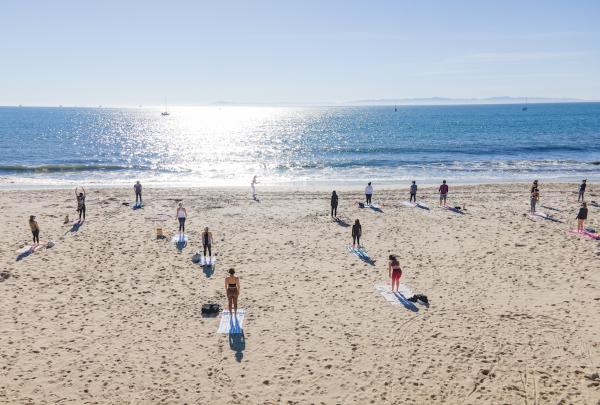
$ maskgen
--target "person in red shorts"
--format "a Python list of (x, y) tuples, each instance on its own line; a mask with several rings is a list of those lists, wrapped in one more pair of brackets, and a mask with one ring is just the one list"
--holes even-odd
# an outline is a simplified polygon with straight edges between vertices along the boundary
[(397, 292), (399, 287), (399, 283), (402, 273), (399, 263), (395, 255), (389, 255), (389, 267), (388, 265), (389, 272), (389, 277), (391, 278), (392, 292)]

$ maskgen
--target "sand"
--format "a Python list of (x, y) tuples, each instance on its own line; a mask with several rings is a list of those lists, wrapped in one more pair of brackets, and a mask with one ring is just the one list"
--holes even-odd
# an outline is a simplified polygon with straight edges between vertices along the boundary
[[(503, 184), (451, 187), (450, 204), (467, 207), (464, 215), (437, 208), (433, 187), (419, 191), (432, 210), (404, 207), (405, 191), (375, 189), (374, 202), (384, 203), (383, 213), (358, 208), (353, 202), (362, 197), (359, 190), (340, 190), (340, 216), (348, 223), (360, 218), (363, 228), (363, 244), (376, 263), (369, 265), (347, 251), (351, 229), (329, 219), (329, 191), (259, 189), (260, 203), (250, 199), (249, 190), (146, 189), (144, 209), (131, 210), (133, 189), (88, 190), (87, 220), (76, 232), (63, 223), (64, 215), (75, 216), (75, 200), (69, 190), (6, 191), (1, 194), (0, 276), (0, 403), (25, 403), (354, 404), (600, 404), (600, 241), (566, 234), (575, 225), (577, 184), (541, 184), (542, 209), (561, 222), (527, 219), (528, 184)], [(234, 266), (241, 281), (240, 307), (246, 310), (243, 335), (216, 334), (220, 318), (202, 318), (199, 308), (207, 302), (225, 303), (224, 276)], [(429, 298), (430, 307), (417, 303), (407, 307), (386, 301), (374, 285), (387, 282), (387, 255), (397, 253), (404, 272), (402, 282)], [(192, 255), (199, 249), (200, 229), (208, 225), (214, 234), (217, 263), (212, 273), (191, 262)], [(29, 240), (28, 215), (37, 214), (42, 240), (53, 239), (56, 245), (17, 260), (18, 251)], [(180, 252), (170, 240), (176, 229), (175, 206), (182, 198), (190, 214), (187, 227), (190, 243)], [(600, 208), (591, 207), (589, 225), (600, 229)], [(155, 225), (163, 223), (166, 240), (155, 239)], [(600, 200), (592, 184), (587, 198)]]

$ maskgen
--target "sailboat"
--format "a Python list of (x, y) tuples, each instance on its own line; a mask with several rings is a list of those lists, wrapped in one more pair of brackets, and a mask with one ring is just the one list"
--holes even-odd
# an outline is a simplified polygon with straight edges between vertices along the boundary
[(526, 97), (525, 99), (525, 106), (522, 107), (522, 111), (527, 111), (528, 109), (528, 101)]
[(167, 103), (167, 99), (165, 96), (165, 110), (162, 112), (161, 113), (162, 116), (167, 116), (171, 114), (168, 112)]
[(394, 112), (397, 112), (397, 106), (394, 107)]

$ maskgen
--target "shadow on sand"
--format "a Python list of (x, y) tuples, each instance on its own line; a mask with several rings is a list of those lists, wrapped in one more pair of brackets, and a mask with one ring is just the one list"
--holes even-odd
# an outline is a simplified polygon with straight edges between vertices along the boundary
[(71, 233), (74, 233), (79, 231), (80, 227), (84, 224), (85, 220), (81, 220), (83, 221), (74, 222), (71, 229), (70, 230)]
[(16, 257), (16, 261), (20, 261), (25, 258), (32, 254), (34, 250), (33, 247), (28, 250), (22, 252)]
[(344, 220), (339, 218), (336, 218), (335, 217), (334, 222), (341, 226), (345, 228), (348, 227), (350, 227), (350, 224)]
[(229, 341), (230, 349), (235, 352), (235, 358), (237, 362), (241, 362), (243, 358), (243, 352), (245, 349), (246, 344), (245, 343), (245, 336), (243, 332), (239, 333), (229, 333), (228, 338), (229, 336)]
[(398, 292), (393, 292), (394, 296), (398, 299), (398, 302), (402, 304), (405, 308), (413, 312), (418, 312), (419, 308), (413, 303), (407, 299), (404, 295)]
[(204, 265), (203, 268), (203, 272), (206, 277), (209, 278), (214, 274), (214, 265)]

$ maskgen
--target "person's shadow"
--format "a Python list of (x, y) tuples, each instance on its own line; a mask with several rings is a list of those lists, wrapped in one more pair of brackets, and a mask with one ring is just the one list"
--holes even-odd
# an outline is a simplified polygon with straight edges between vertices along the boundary
[(24, 259), (26, 257), (32, 254), (33, 252), (33, 247), (31, 247), (31, 248), (27, 250), (20, 253), (19, 254), (16, 259), (16, 261), (20, 261)]
[(229, 334), (229, 341), (230, 349), (235, 352), (235, 358), (237, 362), (241, 362), (243, 358), (243, 352), (245, 349), (245, 338), (243, 330), (238, 333), (234, 333), (233, 328)]
[(348, 227), (350, 227), (350, 223), (349, 225), (345, 220), (339, 218), (335, 218), (334, 221), (339, 225), (345, 228)]
[(393, 293), (400, 303), (407, 309), (413, 312), (418, 312), (419, 308), (413, 303), (407, 299), (404, 295), (398, 292), (393, 292)]
[(80, 228), (83, 224), (85, 220), (81, 220), (83, 221), (80, 221), (73, 223), (72, 228), (70, 230), (71, 234), (72, 233), (78, 232)]
[(204, 265), (203, 268), (203, 272), (206, 277), (209, 278), (214, 274), (214, 265)]

